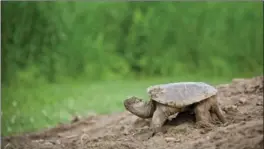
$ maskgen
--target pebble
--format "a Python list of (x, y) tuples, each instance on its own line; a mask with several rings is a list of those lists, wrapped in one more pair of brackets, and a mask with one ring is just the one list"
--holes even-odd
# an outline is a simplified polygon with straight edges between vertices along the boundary
[(232, 105), (230, 108), (233, 110), (237, 110), (237, 106), (236, 105)]
[(32, 140), (32, 142), (41, 143), (39, 142), (44, 142), (44, 140), (42, 139), (38, 139), (40, 140)]
[(52, 142), (46, 142), (48, 141), (42, 143), (45, 145), (48, 146), (52, 146), (56, 143)]
[(164, 139), (168, 142), (180, 142), (180, 139), (177, 139), (173, 137), (167, 137)]
[(143, 126), (142, 128), (144, 129), (148, 129), (150, 127), (148, 126)]
[(244, 98), (240, 98), (239, 101), (240, 104), (245, 104), (246, 103), (246, 99)]
[(261, 102), (257, 102), (256, 105), (258, 106), (262, 106), (264, 104)]
[(224, 108), (224, 112), (225, 110), (228, 114), (229, 111), (237, 111), (237, 106), (236, 105), (230, 105), (232, 106), (227, 106)]

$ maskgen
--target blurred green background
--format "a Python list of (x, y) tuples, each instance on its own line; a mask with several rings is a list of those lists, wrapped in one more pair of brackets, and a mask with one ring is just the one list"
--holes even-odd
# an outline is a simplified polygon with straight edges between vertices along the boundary
[(262, 74), (263, 60), (263, 8), (261, 2), (80, 2), (10, 2), (4, 1), (2, 5), (2, 69), (1, 73), (2, 79), (2, 136), (54, 126), (59, 122), (67, 122), (75, 115), (88, 116), (92, 114), (103, 114), (124, 111), (123, 101), (127, 96), (136, 95), (147, 99), (146, 87), (158, 83), (166, 83), (174, 81), (202, 81), (213, 84), (229, 82), (234, 77), (250, 77)]

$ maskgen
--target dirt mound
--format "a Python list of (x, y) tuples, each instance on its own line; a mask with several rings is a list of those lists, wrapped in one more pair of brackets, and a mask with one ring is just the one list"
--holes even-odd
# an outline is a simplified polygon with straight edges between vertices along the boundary
[(147, 140), (141, 140), (148, 131), (150, 121), (141, 119), (127, 112), (109, 115), (93, 116), (86, 119), (76, 119), (70, 124), (63, 124), (51, 129), (36, 133), (25, 134), (18, 136), (7, 137), (2, 139), (2, 149), (9, 149), (17, 148), (24, 149), (97, 149), (166, 149), (170, 148), (179, 149), (223, 149), (227, 148), (232, 149), (263, 149), (263, 76), (247, 79), (235, 79), (229, 84), (225, 84), (217, 86), (219, 93), (219, 103), (224, 112), (228, 121), (227, 125), (217, 124), (210, 132), (195, 128), (194, 121), (194, 116), (189, 113), (182, 113), (172, 121), (166, 123), (167, 133), (161, 135), (157, 135)]

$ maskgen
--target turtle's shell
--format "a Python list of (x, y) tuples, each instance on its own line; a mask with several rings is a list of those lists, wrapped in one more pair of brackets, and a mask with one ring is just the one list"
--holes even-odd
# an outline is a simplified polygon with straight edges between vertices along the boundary
[(217, 91), (217, 89), (212, 86), (202, 82), (179, 82), (177, 83), (173, 83), (163, 84), (151, 86), (147, 88), (147, 92), (152, 100), (167, 105), (175, 107), (184, 107), (203, 100), (208, 98), (214, 95), (216, 95)]

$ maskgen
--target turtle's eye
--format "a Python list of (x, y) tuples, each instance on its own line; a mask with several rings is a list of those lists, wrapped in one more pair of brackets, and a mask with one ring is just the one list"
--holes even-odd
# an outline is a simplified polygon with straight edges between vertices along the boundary
[(133, 96), (132, 98), (133, 100), (137, 100), (137, 97)]

